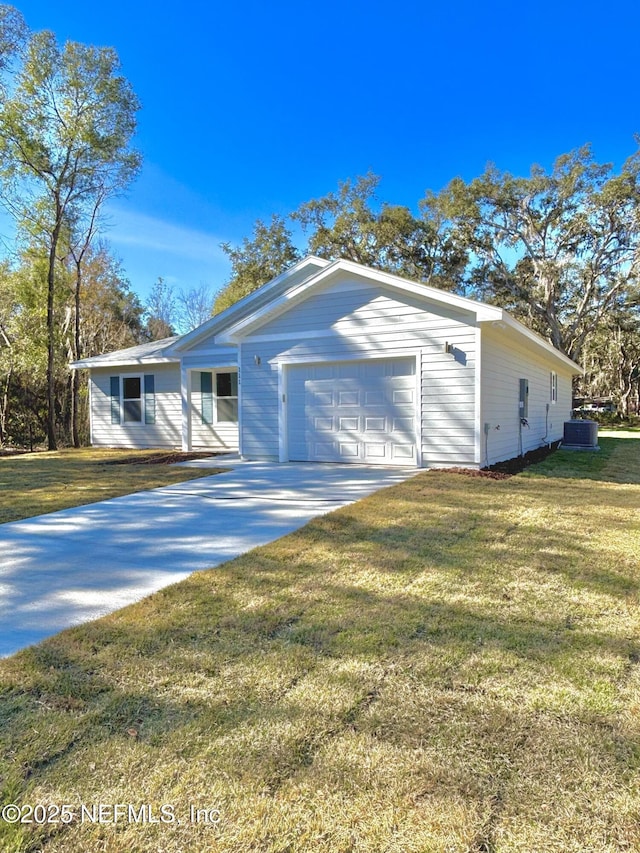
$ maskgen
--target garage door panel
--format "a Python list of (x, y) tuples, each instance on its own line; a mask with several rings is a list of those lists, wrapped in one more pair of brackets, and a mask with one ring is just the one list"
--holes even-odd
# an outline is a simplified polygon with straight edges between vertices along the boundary
[(339, 432), (346, 431), (357, 432), (359, 429), (359, 417), (339, 417)]
[(414, 417), (402, 417), (400, 418), (393, 418), (391, 431), (394, 433), (400, 433), (403, 435), (408, 435), (413, 433), (414, 429)]
[(289, 435), (289, 458), (293, 460), (335, 462), (358, 462), (376, 464), (416, 464), (415, 412), (415, 358), (342, 363), (322, 366), (322, 370), (315, 366), (297, 366), (290, 368), (288, 411)]
[(312, 455), (318, 459), (318, 461), (334, 461), (333, 457), (335, 453), (335, 449), (333, 439), (332, 441), (322, 442), (314, 442), (312, 446)]
[(334, 429), (332, 417), (314, 417), (313, 420), (314, 427), (317, 432), (324, 432), (333, 433)]
[(385, 432), (387, 427), (387, 423), (386, 418), (382, 417), (365, 417), (365, 424), (364, 429), (366, 433), (375, 432)]
[(392, 400), (394, 404), (410, 404), (414, 402), (414, 391), (411, 389), (394, 389), (392, 392)]
[(364, 378), (377, 378), (385, 376), (388, 372), (387, 367), (388, 362), (380, 361), (372, 361), (370, 362), (361, 364), (360, 372), (360, 376)]
[(360, 406), (360, 392), (357, 390), (350, 390), (348, 391), (339, 391), (337, 405), (341, 407), (344, 406)]
[(334, 395), (332, 391), (321, 391), (311, 390), (309, 396), (309, 404), (312, 406), (324, 407), (325, 406), (331, 406), (335, 405)]
[(395, 377), (404, 376), (415, 376), (415, 361), (411, 360), (404, 359), (400, 360), (396, 360), (386, 363), (390, 365), (391, 371), (391, 375)]
[(312, 368), (313, 375), (312, 378), (317, 380), (330, 379), (334, 378), (334, 367), (331, 365), (319, 365)]
[(415, 453), (415, 448), (411, 445), (404, 445), (394, 444), (392, 447), (392, 457), (396, 460), (402, 460), (404, 464), (411, 464), (410, 461), (414, 459)]
[(365, 397), (364, 402), (365, 406), (384, 405), (385, 403), (385, 396), (383, 391), (365, 391)]
[(365, 452), (365, 458), (372, 460), (378, 460), (382, 462), (384, 461), (386, 454), (386, 444), (366, 442), (364, 446)]
[(339, 441), (339, 448), (340, 456), (345, 459), (359, 459), (359, 454), (360, 446), (358, 442), (347, 442)]

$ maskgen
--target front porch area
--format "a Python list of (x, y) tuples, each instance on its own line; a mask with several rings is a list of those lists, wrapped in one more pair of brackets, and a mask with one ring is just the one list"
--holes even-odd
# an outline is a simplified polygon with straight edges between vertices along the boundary
[(236, 366), (223, 366), (207, 368), (183, 368), (181, 380), (182, 408), (182, 451), (211, 450), (233, 453), (238, 451), (238, 372)]

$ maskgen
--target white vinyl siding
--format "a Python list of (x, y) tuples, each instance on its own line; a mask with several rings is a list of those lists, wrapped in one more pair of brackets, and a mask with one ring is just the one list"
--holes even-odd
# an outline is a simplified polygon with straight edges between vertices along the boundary
[[(422, 348), (422, 448), (423, 464), (430, 467), (461, 466), (473, 466), (477, 461), (476, 443), (475, 366), (476, 335), (474, 326), (442, 329), (434, 342)], [(446, 353), (445, 344), (451, 344), (452, 352)], [(443, 341), (445, 331), (448, 337)]]
[[(562, 439), (564, 423), (571, 416), (572, 378), (570, 368), (557, 367), (541, 354), (526, 345), (523, 339), (510, 334), (503, 330), (486, 327), (482, 329), (482, 432), (481, 465), (492, 464), (520, 455), (520, 430), (522, 437), (522, 453)], [(527, 424), (520, 429), (519, 398), (519, 379), (527, 380), (529, 390)], [(550, 401), (550, 368), (557, 372), (557, 404)], [(484, 423), (489, 425), (485, 436)]]
[[(384, 357), (419, 356), (421, 368), (420, 386), (421, 390), (422, 465), (473, 465), (476, 458), (475, 431), (475, 358), (476, 336), (473, 315), (457, 309), (433, 305), (411, 294), (399, 294), (390, 288), (365, 283), (353, 277), (313, 295), (263, 327), (241, 344), (242, 454), (248, 458), (279, 459), (280, 397), (279, 370), (290, 364), (313, 364)], [(451, 345), (452, 352), (446, 353), (446, 343)]]
[[(181, 402), (179, 365), (162, 365), (156, 364), (117, 370), (113, 368), (94, 368), (91, 373), (91, 397), (92, 443), (96, 446), (146, 448), (179, 448), (181, 444)], [(153, 375), (154, 381), (155, 424), (145, 423), (145, 411), (141, 400), (141, 419), (137, 421), (112, 423), (111, 377), (120, 376), (120, 385), (122, 394), (123, 378), (139, 378), (143, 384), (145, 375)]]
[[(260, 364), (256, 364), (254, 356), (257, 352), (265, 354), (265, 347), (261, 345), (258, 349), (240, 345), (240, 428), (241, 432), (240, 451), (244, 458), (279, 461), (279, 389), (277, 364), (269, 364), (268, 358), (260, 358)], [(275, 352), (277, 347), (271, 344), (269, 349), (272, 356)]]

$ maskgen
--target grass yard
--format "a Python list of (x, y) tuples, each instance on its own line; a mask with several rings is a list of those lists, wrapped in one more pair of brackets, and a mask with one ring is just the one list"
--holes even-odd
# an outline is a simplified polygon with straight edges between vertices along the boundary
[(161, 464), (141, 464), (157, 455), (157, 451), (138, 451), (83, 448), (15, 455), (0, 457), (0, 524), (58, 510), (128, 494), (145, 489), (151, 489), (215, 473), (215, 469), (205, 471), (192, 468), (177, 468)]
[[(198, 853), (206, 851), (278, 853), (502, 853), (509, 851), (597, 853), (640, 850), (640, 435), (602, 437), (600, 455), (561, 452), (513, 479), (497, 480), (433, 471), (309, 523), (302, 530), (86, 626), (72, 629), (0, 663), (0, 802), (43, 807), (36, 815), (59, 820), (41, 825), (0, 823), (0, 850), (51, 853)], [(72, 821), (66, 826), (54, 809), (65, 804)]]

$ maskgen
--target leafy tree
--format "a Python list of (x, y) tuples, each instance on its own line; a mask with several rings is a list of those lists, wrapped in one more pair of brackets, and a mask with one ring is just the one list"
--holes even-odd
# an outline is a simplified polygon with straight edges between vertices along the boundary
[[(376, 193), (380, 178), (372, 173), (339, 184), (338, 192), (304, 203), (290, 215), (290, 221), (299, 223), (308, 238), (306, 252), (331, 260), (343, 258), (450, 290), (458, 288), (467, 262), (466, 249), (436, 206), (424, 200), (420, 217), (415, 217), (407, 207), (385, 203), (378, 205)], [(284, 218), (274, 215), (269, 225), (257, 221), (251, 239), (245, 239), (240, 247), (234, 248), (227, 242), (222, 247), (232, 261), (232, 278), (216, 299), (214, 308), (217, 313), (253, 291), (300, 259), (301, 254), (293, 244), (291, 232)]]
[(293, 243), (291, 233), (282, 217), (273, 215), (270, 223), (266, 224), (260, 220), (256, 222), (251, 239), (245, 238), (240, 247), (233, 248), (230, 243), (223, 243), (222, 248), (231, 260), (232, 266), (232, 277), (218, 294), (214, 303), (214, 313), (219, 313), (246, 296), (282, 272), (300, 259), (300, 255)]
[(9, 403), (9, 395), (15, 367), (15, 349), (14, 326), (18, 307), (15, 289), (14, 278), (7, 262), (0, 264), (0, 411), (0, 445), (5, 445), (7, 433), (7, 419)]
[(456, 245), (451, 233), (443, 231), (443, 220), (425, 203), (422, 218), (415, 217), (407, 207), (385, 203), (378, 205), (376, 193), (380, 178), (371, 172), (353, 181), (348, 180), (339, 184), (338, 192), (302, 204), (291, 216), (308, 234), (308, 252), (330, 260), (342, 258), (447, 289), (454, 289), (467, 260), (466, 253)]
[(9, 94), (5, 90), (0, 101), (0, 179), (2, 183), (2, 201), (30, 242), (37, 239), (47, 252), (46, 291), (48, 349), (47, 364), (47, 433), (49, 448), (55, 450), (55, 299), (59, 244), (65, 228), (91, 216), (97, 199), (120, 192), (132, 179), (140, 167), (140, 155), (130, 148), (138, 102), (128, 82), (120, 75), (117, 55), (112, 49), (87, 46), (72, 42), (59, 47), (52, 32), (41, 32), (29, 36), (22, 63)]
[[(139, 299), (132, 291), (122, 269), (121, 263), (112, 256), (105, 242), (88, 243), (81, 256), (73, 252), (67, 258), (74, 289), (73, 323), (69, 327), (67, 347), (71, 358), (87, 357), (136, 345), (145, 339), (142, 317), (144, 309)], [(70, 415), (70, 431), (74, 446), (79, 446), (87, 441), (88, 409), (88, 385), (85, 371), (72, 371)], [(83, 312), (77, 311), (81, 303)]]
[[(7, 67), (22, 48), (27, 37), (27, 28), (22, 14), (12, 6), (0, 4), (0, 72)], [(5, 83), (0, 77), (0, 85)]]
[[(46, 293), (46, 256), (42, 251), (26, 250), (21, 255), (17, 269), (7, 271), (2, 294), (4, 305), (3, 329), (5, 346), (2, 359), (3, 381), (5, 391), (3, 405), (4, 434), (3, 441), (32, 446), (39, 443), (46, 434), (46, 408), (47, 366)], [(61, 390), (66, 382), (66, 371), (58, 369), (54, 378), (57, 402), (61, 399)], [(56, 350), (61, 351), (63, 336), (62, 329), (57, 327), (55, 340)], [(56, 301), (57, 316), (64, 317), (61, 303)], [(54, 411), (59, 412), (61, 408), (57, 404)]]
[(583, 362), (586, 375), (578, 380), (579, 396), (592, 397), (612, 397), (618, 407), (619, 412), (626, 417), (632, 413), (632, 402), (637, 412), (640, 401), (640, 311), (631, 309), (627, 304), (619, 304), (608, 313), (598, 327), (592, 330), (585, 342), (583, 350)]
[(143, 321), (144, 308), (138, 297), (132, 290), (119, 261), (112, 256), (106, 243), (101, 242), (92, 247), (85, 258), (81, 297), (83, 304), (80, 347), (85, 358), (142, 343), (146, 337)]
[(476, 294), (509, 308), (573, 359), (579, 359), (589, 333), (603, 322), (607, 314), (616, 304), (637, 304), (640, 233), (638, 210), (640, 199), (640, 157), (636, 154), (627, 160), (619, 174), (614, 173), (611, 165), (596, 164), (588, 145), (558, 158), (549, 173), (534, 165), (528, 178), (519, 178), (490, 166), (483, 175), (466, 185), (460, 178), (453, 180), (438, 197), (430, 200), (441, 214), (449, 218), (473, 260), (466, 282)]
[[(47, 340), (46, 319), (46, 255), (39, 246), (23, 251), (16, 269), (10, 270), (6, 264), (0, 268), (0, 441), (27, 446), (40, 443), (46, 435)], [(91, 356), (137, 344), (146, 339), (142, 321), (143, 307), (124, 276), (119, 262), (113, 258), (105, 243), (90, 247), (84, 257), (81, 298), (83, 307), (79, 346), (84, 355)], [(76, 283), (73, 259), (68, 255), (58, 263), (55, 314), (57, 318), (55, 340), (56, 355), (55, 396), (56, 430), (66, 440), (76, 428), (79, 442), (87, 439), (88, 389), (86, 374), (79, 372), (78, 388), (74, 392), (67, 367), (68, 360), (73, 357), (75, 328), (71, 295)], [(74, 400), (78, 405), (74, 414)]]

